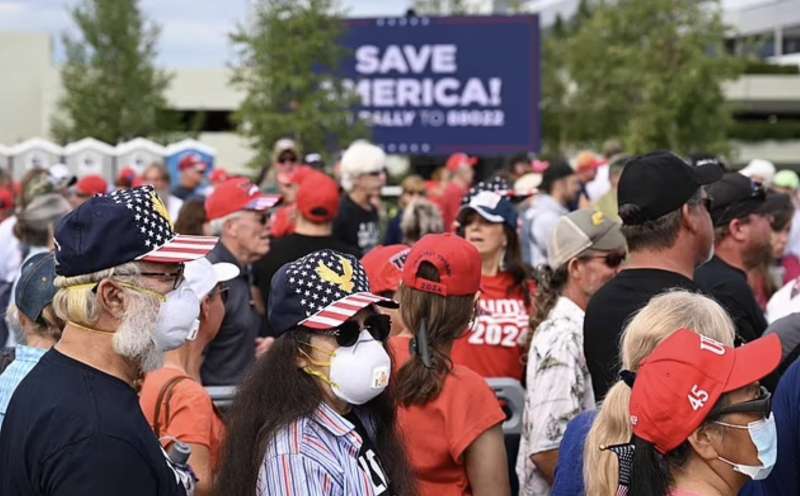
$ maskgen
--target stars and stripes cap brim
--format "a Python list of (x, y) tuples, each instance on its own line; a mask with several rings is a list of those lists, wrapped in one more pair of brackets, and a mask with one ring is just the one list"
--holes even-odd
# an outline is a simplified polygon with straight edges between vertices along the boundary
[(392, 308), (396, 308), (399, 305), (391, 299), (383, 297), (367, 292), (362, 292), (349, 295), (328, 305), (309, 317), (299, 322), (299, 325), (310, 328), (322, 330), (334, 328), (339, 326), (362, 310), (370, 305), (375, 304)]
[(219, 237), (211, 236), (202, 236), (182, 235), (178, 234), (163, 245), (139, 257), (138, 259), (145, 262), (156, 263), (182, 263), (192, 261), (203, 257), (216, 246)]
[(244, 210), (248, 210), (261, 211), (267, 210), (279, 204), (282, 199), (282, 195), (263, 195), (255, 198), (247, 204), (244, 208)]

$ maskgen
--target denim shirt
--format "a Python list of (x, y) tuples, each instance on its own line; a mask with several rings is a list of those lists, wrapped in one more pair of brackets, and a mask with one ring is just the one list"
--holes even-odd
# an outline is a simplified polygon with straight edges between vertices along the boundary
[(47, 351), (46, 349), (35, 348), (22, 345), (17, 345), (15, 349), (15, 359), (0, 375), (0, 428), (2, 427), (2, 423), (12, 396), (18, 385), (23, 380), (39, 361), (40, 359)]

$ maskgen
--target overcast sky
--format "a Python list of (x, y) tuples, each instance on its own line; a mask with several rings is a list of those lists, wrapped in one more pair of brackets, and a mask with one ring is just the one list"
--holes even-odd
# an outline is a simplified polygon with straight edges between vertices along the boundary
[[(210, 67), (223, 66), (230, 58), (231, 51), (227, 36), (237, 23), (245, 19), (252, 0), (140, 0), (140, 4), (147, 16), (161, 25), (162, 31), (159, 46), (159, 64), (170, 67)], [(67, 11), (68, 6), (77, 4), (78, 0), (0, 0), (0, 31), (45, 31), (60, 37), (61, 33), (71, 28), (72, 23)], [(339, 0), (351, 16), (358, 17), (403, 15), (411, 0)], [(56, 58), (61, 59), (61, 49), (56, 44)]]
[[(158, 60), (160, 65), (168, 67), (223, 67), (230, 60), (231, 50), (227, 35), (237, 23), (244, 20), (252, 0), (139, 0), (147, 16), (162, 26)], [(0, 31), (42, 31), (54, 34), (57, 41), (55, 58), (61, 59), (59, 35), (73, 26), (66, 9), (71, 5), (75, 5), (78, 0), (0, 0)], [(351, 17), (383, 16), (398, 16), (404, 13), (411, 0), (340, 0)], [(743, 6), (754, 3), (764, 3), (766, 0), (722, 0), (725, 5)]]

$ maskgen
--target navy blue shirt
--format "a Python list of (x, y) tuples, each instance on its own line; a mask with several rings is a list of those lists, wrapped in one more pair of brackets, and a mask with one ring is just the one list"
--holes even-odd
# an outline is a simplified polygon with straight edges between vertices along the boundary
[(776, 464), (768, 478), (762, 481), (751, 482), (740, 492), (740, 496), (796, 495), (800, 494), (800, 472), (798, 468), (800, 461), (800, 362), (796, 361), (787, 370), (780, 380), (772, 400), (772, 405), (777, 431), (777, 446), (778, 454)]
[(569, 422), (559, 448), (559, 457), (551, 492), (551, 496), (583, 496), (585, 492), (583, 474), (583, 459), (585, 442), (597, 413), (594, 409), (583, 412)]
[(69, 495), (162, 496), (183, 495), (184, 491), (178, 484), (178, 475), (173, 469), (141, 411), (137, 394), (131, 386), (119, 379), (64, 355), (53, 349), (46, 353), (21, 383), (12, 397), (0, 434), (0, 493), (4, 496), (56, 496)]

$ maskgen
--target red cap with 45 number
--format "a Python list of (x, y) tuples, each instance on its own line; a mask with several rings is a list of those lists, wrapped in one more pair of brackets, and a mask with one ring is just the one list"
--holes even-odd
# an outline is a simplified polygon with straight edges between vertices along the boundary
[(653, 444), (660, 453), (666, 454), (678, 447), (703, 423), (722, 395), (749, 385), (765, 377), (778, 367), (782, 356), (781, 343), (777, 335), (772, 334), (756, 340), (737, 348), (733, 348), (686, 329), (677, 331), (665, 340), (642, 362), (634, 383), (630, 403), (630, 413), (633, 432), (636, 436)]
[[(480, 289), (481, 269), (481, 258), (476, 248), (466, 240), (452, 233), (443, 234), (429, 234), (423, 237), (412, 247), (407, 259), (403, 270), (402, 281), (405, 286), (425, 292), (437, 294), (443, 296), (459, 296), (475, 294)], [(431, 263), (438, 270), (440, 282), (428, 280), (417, 275), (418, 269), (423, 262)]]
[(208, 220), (211, 221), (242, 210), (264, 211), (278, 204), (281, 198), (279, 195), (264, 195), (259, 189), (246, 178), (232, 178), (216, 186), (213, 192), (206, 200), (205, 206)]

